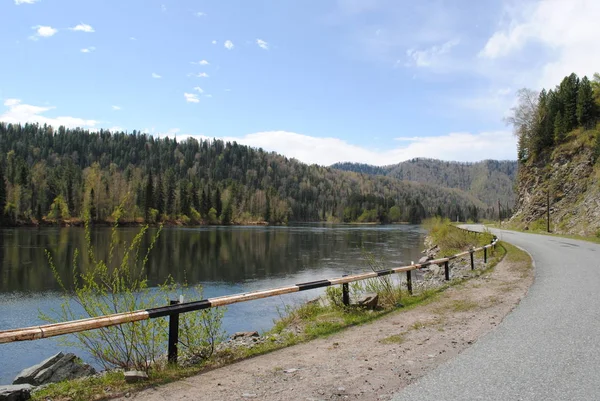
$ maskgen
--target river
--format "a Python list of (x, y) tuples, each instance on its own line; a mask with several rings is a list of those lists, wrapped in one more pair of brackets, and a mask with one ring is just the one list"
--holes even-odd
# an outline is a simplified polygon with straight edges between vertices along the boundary
[[(407, 264), (420, 258), (425, 233), (421, 226), (409, 225), (370, 226), (309, 224), (277, 227), (215, 227), (185, 228), (171, 227), (163, 229), (150, 256), (145, 269), (151, 285), (161, 284), (169, 275), (179, 282), (187, 281), (190, 285), (201, 284), (207, 297), (257, 290), (328, 278), (371, 270), (364, 257), (366, 251), (381, 259), (384, 266)], [(39, 317), (40, 312), (51, 314), (60, 307), (62, 300), (60, 287), (49, 266), (45, 251), (48, 250), (65, 285), (70, 288), (74, 251), (79, 249), (85, 252), (85, 234), (82, 228), (20, 228), (16, 229), (0, 229), (0, 330), (43, 324)], [(321, 293), (322, 288), (303, 292), (247, 302), (229, 306), (223, 320), (223, 328), (228, 333), (253, 330), (268, 330), (285, 306), (316, 297)], [(0, 384), (9, 384), (19, 371), (61, 350), (74, 352), (86, 359), (83, 350), (70, 348), (52, 339), (5, 344), (0, 344)], [(91, 239), (97, 258), (107, 258), (111, 241), (111, 228), (94, 228), (91, 232)], [(140, 228), (121, 228), (115, 233), (121, 244), (134, 238)], [(155, 230), (150, 230), (142, 241), (144, 248), (148, 245)], [(85, 269), (85, 258), (80, 257), (81, 267)], [(116, 250), (117, 259), (122, 253), (121, 247)]]

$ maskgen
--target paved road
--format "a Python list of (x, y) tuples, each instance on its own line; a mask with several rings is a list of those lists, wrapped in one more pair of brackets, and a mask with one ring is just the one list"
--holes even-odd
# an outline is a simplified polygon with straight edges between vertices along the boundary
[(535, 280), (528, 294), (519, 305), (497, 328), (450, 362), (441, 366), (395, 396), (393, 401), (497, 400), (600, 400), (600, 245), (575, 240), (498, 230), (492, 231), (502, 239), (525, 249), (533, 256), (535, 263)]

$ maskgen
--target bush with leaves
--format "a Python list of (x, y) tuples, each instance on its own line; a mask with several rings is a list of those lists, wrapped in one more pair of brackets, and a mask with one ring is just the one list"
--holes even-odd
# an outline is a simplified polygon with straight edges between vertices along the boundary
[[(50, 251), (46, 251), (50, 266), (64, 293), (60, 311), (55, 311), (53, 316), (42, 314), (41, 318), (49, 322), (59, 322), (151, 308), (166, 305), (172, 293), (184, 291), (191, 294), (186, 285), (179, 286), (170, 278), (158, 289), (149, 287), (145, 271), (149, 256), (160, 234), (162, 227), (152, 236), (148, 248), (142, 250), (142, 241), (148, 232), (148, 225), (142, 227), (129, 244), (119, 242), (118, 223), (113, 224), (108, 260), (97, 259), (91, 239), (90, 220), (86, 218), (85, 233), (87, 252), (83, 256), (88, 258), (88, 269), (80, 269), (80, 254), (78, 249), (74, 253), (72, 276), (73, 288), (66, 288), (57, 270)], [(158, 318), (91, 330), (73, 334), (77, 341), (66, 341), (70, 345), (78, 346), (86, 351), (105, 369), (115, 368), (148, 370), (152, 367), (160, 367), (165, 360), (165, 352), (168, 335), (168, 318)], [(183, 353), (190, 353), (198, 362), (211, 356), (216, 342), (224, 338), (221, 326), (222, 310), (208, 309), (203, 311), (180, 314), (180, 340)], [(192, 298), (201, 297), (201, 288), (197, 287)], [(116, 261), (117, 253), (122, 253), (120, 261)], [(123, 249), (118, 252), (121, 245)]]

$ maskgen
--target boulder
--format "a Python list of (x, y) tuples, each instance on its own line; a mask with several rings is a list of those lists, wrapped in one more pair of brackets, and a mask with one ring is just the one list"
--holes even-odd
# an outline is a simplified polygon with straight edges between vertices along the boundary
[(357, 305), (365, 307), (369, 309), (374, 309), (377, 307), (378, 301), (378, 294), (376, 293), (366, 293), (357, 300)]
[(246, 332), (237, 332), (232, 335), (231, 338), (235, 340), (235, 339), (242, 338), (259, 337), (259, 333), (256, 331), (250, 331)]
[(419, 259), (418, 264), (422, 264), (427, 262), (432, 259), (428, 256), (424, 256)]
[(61, 352), (57, 353), (59, 354), (54, 355), (47, 359), (35, 365), (30, 367), (23, 370), (17, 375), (12, 384), (15, 385), (20, 384), (24, 384), (37, 385), (34, 379), (37, 374), (41, 371), (51, 366), (60, 360), (65, 355)]
[(22, 401), (31, 399), (30, 392), (33, 387), (29, 384), (20, 384), (18, 385), (10, 385), (0, 386), (0, 401)]
[(135, 371), (130, 371), (124, 372), (124, 378), (127, 383), (134, 383), (142, 381), (148, 380), (148, 376), (146, 372), (134, 370)]
[(89, 365), (82, 363), (80, 359), (73, 353), (70, 353), (63, 356), (61, 359), (51, 366), (39, 372), (34, 379), (37, 385), (41, 385), (49, 383), (53, 383), (92, 375), (96, 373), (95, 369)]
[(31, 367), (24, 370), (18, 375), (13, 384), (27, 383), (36, 386), (68, 380), (92, 375), (96, 373), (95, 369), (89, 365), (84, 363), (72, 353), (64, 354), (61, 352), (37, 365)]

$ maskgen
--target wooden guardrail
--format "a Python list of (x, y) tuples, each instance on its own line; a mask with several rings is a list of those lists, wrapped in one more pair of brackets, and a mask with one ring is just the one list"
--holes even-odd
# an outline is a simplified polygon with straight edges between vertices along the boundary
[(449, 261), (463, 256), (470, 255), (472, 269), (475, 269), (473, 253), (484, 250), (484, 263), (487, 263), (487, 249), (495, 247), (498, 240), (495, 235), (491, 243), (482, 247), (475, 248), (447, 257), (416, 264), (329, 279), (308, 282), (282, 287), (210, 298), (197, 301), (180, 303), (172, 300), (170, 305), (142, 310), (133, 311), (71, 321), (0, 331), (0, 344), (21, 341), (34, 340), (118, 325), (138, 321), (168, 316), (170, 317), (169, 327), (168, 362), (177, 362), (178, 327), (179, 314), (210, 308), (307, 290), (341, 284), (343, 288), (343, 302), (348, 305), (348, 283), (398, 273), (406, 272), (408, 290), (412, 295), (412, 271), (434, 264), (445, 266), (445, 279), (450, 281)]

